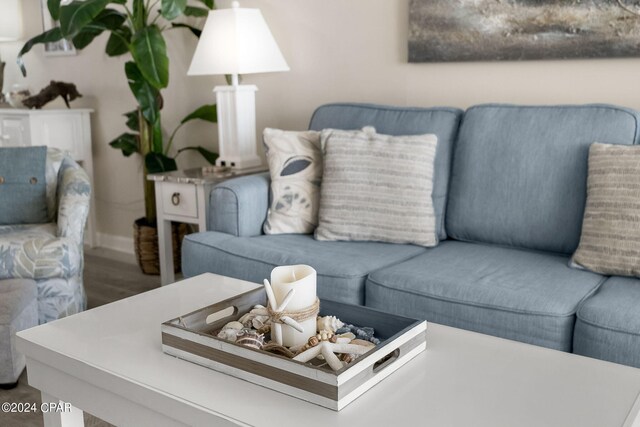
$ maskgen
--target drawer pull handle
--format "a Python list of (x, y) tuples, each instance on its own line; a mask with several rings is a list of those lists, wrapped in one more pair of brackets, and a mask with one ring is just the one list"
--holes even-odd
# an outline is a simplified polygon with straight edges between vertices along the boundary
[(171, 197), (171, 201), (174, 206), (178, 206), (180, 203), (180, 193), (176, 192), (174, 193), (173, 193)]

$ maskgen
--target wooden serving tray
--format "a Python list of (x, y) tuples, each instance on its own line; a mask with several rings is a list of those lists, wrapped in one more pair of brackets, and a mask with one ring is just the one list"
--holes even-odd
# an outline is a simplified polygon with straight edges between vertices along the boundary
[(163, 351), (168, 354), (334, 410), (339, 411), (420, 353), (426, 349), (426, 321), (410, 319), (385, 313), (365, 307), (344, 304), (326, 300), (321, 301), (320, 315), (334, 315), (347, 324), (373, 327), (381, 343), (372, 350), (337, 372), (327, 367), (318, 367), (264, 351), (251, 348), (218, 338), (212, 334), (230, 321), (237, 320), (258, 304), (266, 306), (267, 298), (264, 288), (259, 288), (166, 322), (162, 324), (162, 335)]

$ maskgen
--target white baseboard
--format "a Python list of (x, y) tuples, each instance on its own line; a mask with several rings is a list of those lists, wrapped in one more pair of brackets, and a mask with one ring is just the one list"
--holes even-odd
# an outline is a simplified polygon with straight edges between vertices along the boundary
[(134, 247), (133, 238), (97, 232), (97, 246), (116, 251), (121, 252), (132, 255), (134, 254)]

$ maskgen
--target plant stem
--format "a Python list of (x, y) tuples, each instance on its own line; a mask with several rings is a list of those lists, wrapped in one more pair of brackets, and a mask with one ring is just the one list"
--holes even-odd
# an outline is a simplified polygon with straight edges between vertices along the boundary
[(139, 122), (140, 152), (143, 158), (143, 178), (145, 207), (145, 215), (147, 220), (150, 224), (154, 224), (156, 221), (156, 211), (155, 198), (154, 183), (147, 180), (148, 171), (144, 162), (148, 153), (152, 151), (153, 137), (153, 131), (152, 126), (145, 118), (140, 109), (138, 112)]
[(168, 155), (169, 151), (171, 147), (176, 134), (177, 134), (178, 130), (184, 125), (184, 123), (180, 123), (182, 124), (178, 125), (171, 135), (166, 148), (164, 152), (164, 155)]

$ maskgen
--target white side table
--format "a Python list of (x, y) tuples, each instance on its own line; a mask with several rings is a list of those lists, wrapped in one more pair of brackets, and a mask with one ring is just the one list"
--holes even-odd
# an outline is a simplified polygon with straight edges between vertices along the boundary
[(95, 194), (90, 117), (94, 110), (88, 109), (55, 109), (35, 110), (4, 108), (0, 108), (0, 147), (16, 146), (20, 147), (44, 145), (65, 151), (84, 168), (88, 175), (94, 192), (91, 197), (90, 208), (87, 229), (86, 243), (91, 247), (96, 246), (96, 221)]
[(264, 165), (255, 168), (245, 169), (239, 171), (231, 170), (222, 173), (214, 172), (212, 168), (198, 168), (147, 175), (147, 179), (155, 182), (159, 255), (162, 286), (175, 282), (171, 228), (171, 221), (193, 224), (198, 226), (199, 231), (206, 231), (208, 222), (209, 200), (209, 194), (212, 188), (217, 184), (236, 177), (251, 175), (268, 171)]

